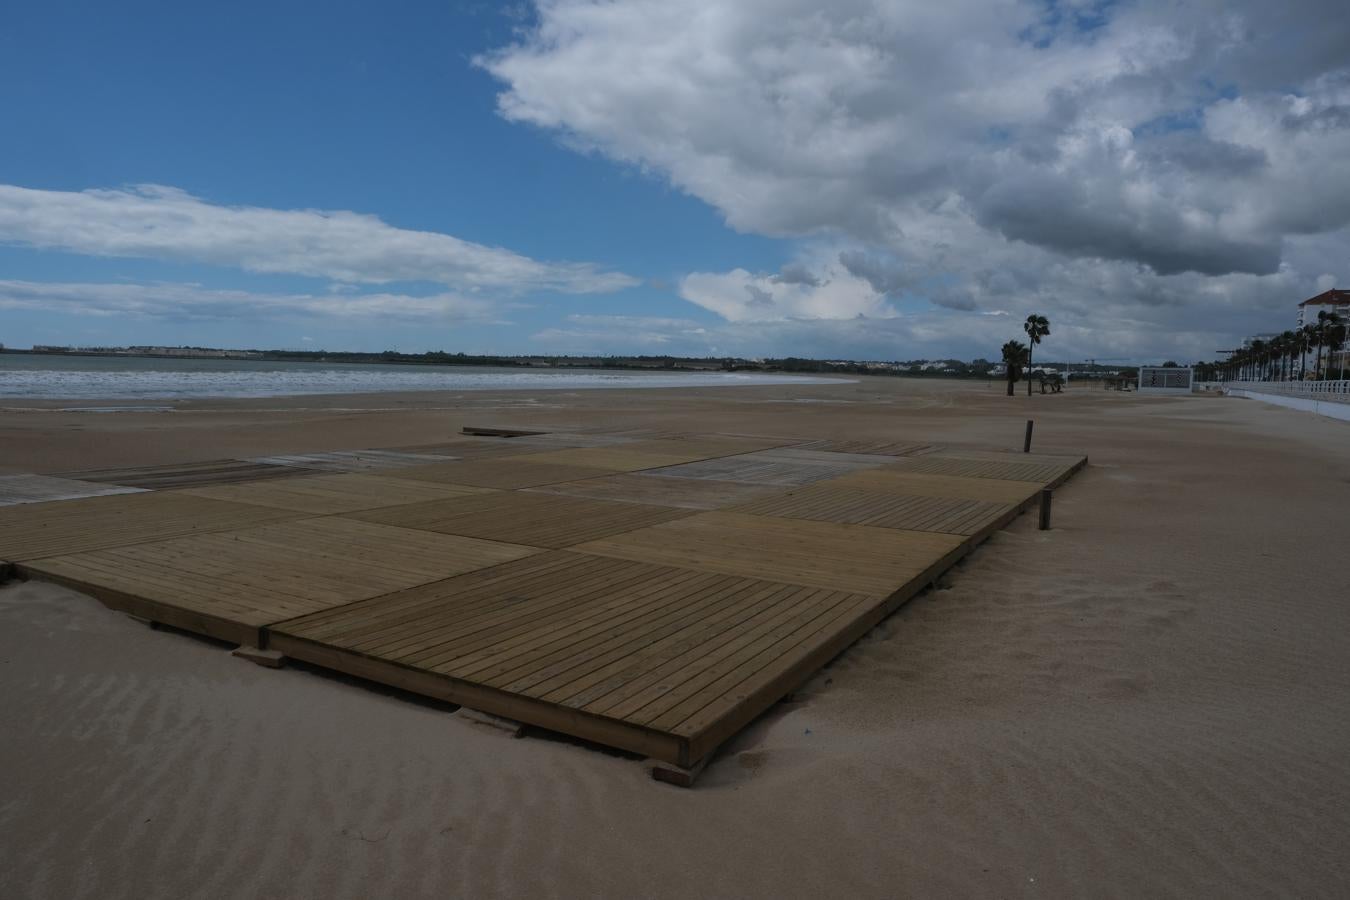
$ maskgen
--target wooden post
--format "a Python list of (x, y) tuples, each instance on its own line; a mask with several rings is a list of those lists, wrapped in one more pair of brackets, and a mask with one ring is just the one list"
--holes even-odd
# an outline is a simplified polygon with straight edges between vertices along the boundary
[(1029, 453), (1031, 448), (1032, 436), (1034, 424), (1034, 420), (1027, 420), (1026, 427), (1024, 445), (1024, 453)]
[(1040, 491), (1040, 509), (1039, 530), (1049, 530), (1051, 527), (1051, 513), (1052, 491), (1048, 489)]

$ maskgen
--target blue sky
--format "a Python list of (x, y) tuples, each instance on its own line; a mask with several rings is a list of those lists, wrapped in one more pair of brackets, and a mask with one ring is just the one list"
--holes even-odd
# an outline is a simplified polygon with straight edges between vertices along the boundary
[(1262, 3), (1230, 3), (1222, 23), (1198, 9), (1146, 2), (884, 4), (855, 0), (824, 6), (791, 0), (492, 3), (10, 3), (0, 17), (0, 340), (9, 345), (153, 343), (358, 349), (846, 356), (883, 359), (991, 356), (1030, 311), (1051, 317), (1050, 356), (1206, 357), (1251, 332), (1286, 329), (1297, 301), (1346, 280), (1350, 129), (1346, 25), (1312, 0), (1276, 18)]
[[(0, 96), (7, 124), (0, 146), (0, 181), (29, 188), (68, 192), (148, 183), (173, 186), (217, 205), (363, 211), (399, 228), (441, 232), (542, 260), (589, 261), (633, 275), (645, 283), (614, 293), (574, 296), (546, 292), (511, 298), (510, 325), (420, 322), (360, 322), (242, 317), (200, 321), (19, 310), (4, 312), (4, 341), (15, 347), (38, 343), (182, 342), (257, 346), (434, 349), (535, 352), (528, 336), (573, 314), (641, 315), (714, 321), (716, 316), (678, 298), (672, 285), (691, 268), (776, 267), (791, 253), (780, 242), (727, 230), (715, 210), (658, 179), (594, 156), (567, 151), (545, 132), (507, 122), (494, 112), (499, 83), (472, 62), (474, 56), (507, 43), (522, 19), (488, 3), (223, 3), (52, 3), (15, 6), (0, 36)], [(185, 282), (249, 291), (324, 291), (327, 281), (292, 276), (251, 274), (235, 268), (132, 258), (108, 258), (12, 245), (0, 247), (0, 267), (10, 279), (71, 282)], [(380, 288), (425, 293), (437, 286), (395, 281)]]

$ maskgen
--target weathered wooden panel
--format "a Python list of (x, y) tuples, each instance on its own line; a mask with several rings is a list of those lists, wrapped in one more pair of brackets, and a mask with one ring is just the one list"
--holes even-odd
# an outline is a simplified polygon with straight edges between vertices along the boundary
[(459, 497), (353, 513), (352, 518), (404, 527), (556, 549), (660, 523), (691, 514), (690, 510), (517, 491)]
[[(266, 624), (520, 558), (538, 552), (531, 548), (333, 518), (320, 518), (270, 524), (255, 528), (193, 536), (34, 560), (21, 565), (25, 573), (103, 592), (105, 602), (187, 629), (204, 617), (215, 623), (211, 635), (258, 643), (258, 629)], [(136, 598), (134, 607), (117, 602), (120, 597)]]
[(164, 539), (189, 533), (223, 531), (301, 515), (295, 512), (184, 495), (178, 492), (143, 492), (137, 493), (0, 508), (0, 560), (17, 561)]
[(333, 514), (423, 502), (486, 493), (490, 489), (460, 485), (450, 485), (364, 474), (344, 473), (334, 475), (312, 476), (243, 484), (222, 485), (184, 490), (185, 494), (317, 514)]
[(889, 528), (973, 535), (1007, 519), (1017, 509), (1011, 504), (969, 499), (910, 495), (844, 487), (831, 482), (795, 490), (788, 494), (735, 507), (734, 512)]
[(561, 463), (535, 462), (533, 455), (508, 458), (445, 463), (409, 468), (389, 473), (395, 477), (451, 484), (459, 484), (504, 489), (523, 488), (612, 474), (616, 470), (570, 465)]
[(782, 493), (783, 487), (686, 478), (651, 477), (643, 473), (615, 475), (562, 483), (527, 489), (532, 491), (607, 500), (704, 510), (723, 508)]
[(291, 478), (314, 471), (292, 467), (229, 459), (153, 466), (127, 467), (64, 473), (63, 477), (95, 482), (158, 490), (263, 480), (271, 478)]
[(250, 458), (249, 462), (278, 466), (289, 466), (321, 471), (358, 472), (392, 470), (452, 460), (456, 457), (448, 454), (413, 453), (401, 451), (369, 449), (365, 450), (349, 450), (318, 453), (290, 454)]
[(0, 507), (71, 499), (140, 492), (138, 488), (51, 476), (21, 474), (0, 476)]
[(576, 546), (578, 551), (664, 565), (686, 567), (795, 584), (884, 596), (964, 542), (959, 536), (714, 511)]

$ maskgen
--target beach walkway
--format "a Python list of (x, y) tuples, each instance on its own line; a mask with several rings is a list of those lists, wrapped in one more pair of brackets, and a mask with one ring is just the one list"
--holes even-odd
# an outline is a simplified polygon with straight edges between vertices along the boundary
[(576, 432), (457, 438), (433, 445), (322, 453), (20, 478), (0, 508), (0, 557), (16, 575), (64, 584), (139, 617), (289, 657), (690, 769), (999, 528), (1085, 465), (1085, 458), (939, 447), (920, 440), (867, 443), (718, 434)]

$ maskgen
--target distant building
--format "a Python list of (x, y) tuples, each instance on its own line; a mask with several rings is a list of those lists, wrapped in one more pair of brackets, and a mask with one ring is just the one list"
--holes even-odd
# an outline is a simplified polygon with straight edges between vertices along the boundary
[(1298, 308), (1297, 324), (1300, 329), (1305, 325), (1316, 322), (1318, 311), (1333, 312), (1345, 319), (1350, 319), (1350, 290), (1344, 289), (1331, 289), (1299, 303)]

